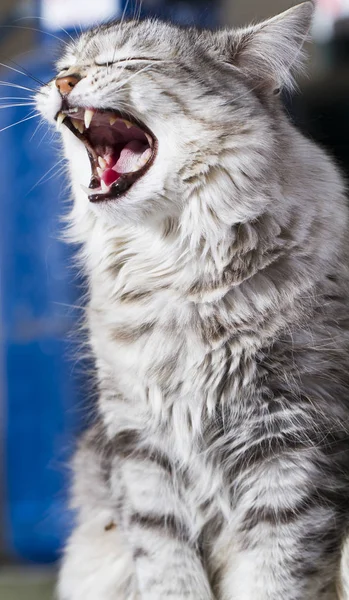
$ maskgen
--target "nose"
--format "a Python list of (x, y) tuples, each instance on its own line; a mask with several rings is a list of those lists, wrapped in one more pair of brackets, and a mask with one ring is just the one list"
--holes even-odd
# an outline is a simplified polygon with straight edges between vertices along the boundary
[(68, 95), (79, 81), (80, 81), (81, 77), (77, 74), (72, 74), (72, 75), (60, 77), (57, 78), (55, 83), (60, 93), (63, 97)]

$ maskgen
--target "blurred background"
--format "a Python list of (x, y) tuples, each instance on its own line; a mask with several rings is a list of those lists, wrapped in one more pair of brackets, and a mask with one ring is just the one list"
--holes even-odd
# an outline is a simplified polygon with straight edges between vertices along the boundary
[[(47, 600), (52, 597), (53, 581), (62, 546), (71, 526), (72, 516), (66, 508), (69, 477), (68, 460), (73, 450), (77, 435), (86, 424), (94, 391), (83, 365), (76, 359), (77, 343), (74, 333), (81, 315), (80, 300), (85, 285), (73, 267), (72, 250), (61, 241), (62, 217), (66, 210), (67, 187), (59, 155), (56, 133), (40, 123), (35, 113), (32, 98), (41, 81), (48, 81), (53, 76), (53, 65), (65, 40), (91, 25), (123, 15), (156, 15), (184, 24), (196, 24), (207, 27), (238, 26), (276, 14), (296, 3), (288, 0), (145, 0), (141, 2), (116, 0), (0, 0), (0, 190), (2, 213), (0, 225), (0, 600)], [(349, 0), (319, 0), (312, 35), (315, 42), (310, 49), (310, 66), (307, 77), (301, 80), (297, 92), (284, 98), (286, 109), (291, 117), (307, 134), (329, 149), (345, 173), (349, 175)]]

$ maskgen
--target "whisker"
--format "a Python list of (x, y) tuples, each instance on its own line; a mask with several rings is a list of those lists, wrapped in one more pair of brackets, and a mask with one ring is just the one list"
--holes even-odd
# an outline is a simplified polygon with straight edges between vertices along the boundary
[(32, 140), (38, 131), (42, 126), (47, 125), (46, 130), (43, 134), (37, 145), (37, 148), (39, 148), (41, 144), (46, 137), (49, 132), (52, 134), (51, 138), (51, 142), (52, 142), (55, 136), (56, 132), (51, 130), (52, 129), (44, 119), (41, 119), (39, 123), (35, 129), (30, 139), (31, 142)]
[(31, 103), (24, 103), (6, 104), (1, 104), (0, 102), (0, 109), (11, 108), (16, 107), (20, 107), (35, 106), (35, 103), (33, 102), (29, 102)]
[[(126, 14), (129, 4), (130, 0), (126, 0), (126, 1), (120, 20), (120, 25), (122, 25), (125, 19)], [(111, 63), (114, 63), (116, 51), (117, 51), (117, 44), (114, 49), (114, 51)], [(107, 68), (108, 70), (108, 67)]]
[[(66, 166), (64, 165), (59, 168), (49, 177), (43, 181), (40, 182), (40, 185), (46, 184), (49, 181), (55, 177), (58, 177), (65, 172), (66, 168)], [(30, 189), (27, 195), (26, 193), (26, 196), (39, 185), (39, 181), (37, 185), (36, 183), (31, 190)]]
[(71, 36), (67, 30), (61, 27), (60, 28), (70, 39), (74, 44), (75, 42), (75, 41), (73, 37)]
[(9, 69), (10, 70), (20, 74), (24, 76), (25, 76), (25, 74), (24, 72), (19, 70), (4, 63), (0, 62), (0, 66), (2, 66)]
[(44, 122), (43, 120), (39, 122), (30, 138), (30, 142), (31, 142), (36, 134), (40, 128), (41, 127), (45, 124), (45, 120)]
[(58, 40), (59, 41), (64, 44), (65, 43), (63, 39), (49, 32), (45, 31), (41, 29), (30, 27), (21, 26), (13, 25), (1, 25), (0, 28), (10, 28), (26, 30), (33, 31), (37, 32), (41, 34), (43, 33)]
[(253, 91), (258, 88), (258, 85), (255, 86), (251, 88), (251, 89), (244, 93), (239, 96), (235, 97), (231, 100), (229, 100), (229, 103), (234, 102), (238, 100), (242, 99), (248, 95), (249, 95), (250, 91)]
[(138, 13), (137, 20), (140, 21), (142, 8), (143, 6), (143, 0), (140, 0), (139, 3), (139, 9)]
[(35, 93), (39, 90), (31, 88), (19, 85), (20, 84), (13, 84), (15, 83), (0, 80), (0, 85), (7, 87), (11, 87), (19, 89), (24, 89), (22, 90), (33, 92)]
[(54, 133), (47, 126), (46, 130), (39, 141), (37, 145), (38, 149), (42, 143), (45, 139), (49, 132), (52, 134), (51, 137), (51, 142), (52, 142), (54, 137)]
[[(27, 193), (27, 194), (31, 193), (34, 189), (42, 183), (44, 183), (44, 181), (45, 177), (55, 169), (56, 169), (59, 164), (64, 160), (65, 160), (65, 157), (63, 157), (49, 169), (44, 174), (34, 185)], [(65, 169), (65, 165), (63, 165), (58, 171), (52, 174), (49, 178), (45, 180), (45, 182), (49, 181), (53, 177), (64, 169)]]
[(116, 78), (116, 80), (119, 80), (123, 75), (126, 69), (126, 65), (121, 65), (121, 69), (119, 65), (118, 65), (120, 69), (120, 71)]
[(141, 13), (142, 5), (142, 0), (139, 0), (139, 4), (137, 8), (137, 0), (136, 0), (134, 8), (133, 17), (133, 19), (137, 22), (139, 22)]
[(154, 65), (150, 64), (135, 73), (129, 77), (126, 81), (122, 82), (122, 85), (117, 88), (120, 89), (135, 77), (145, 71), (150, 69), (150, 68)]
[(40, 84), (41, 85), (48, 85), (43, 82), (39, 80), (33, 76), (27, 71), (26, 72), (19, 70), (4, 63), (0, 62), (0, 66), (2, 66), (8, 69), (21, 75), (30, 77), (34, 81)]
[[(38, 16), (27, 16), (16, 19), (14, 22), (18, 22), (22, 20), (30, 20), (28, 19), (40, 20), (49, 21), (47, 18)], [(61, 31), (64, 32), (74, 43), (74, 38), (71, 36), (67, 30), (60, 26)]]
[(24, 67), (16, 62), (12, 59), (11, 58), (7, 58), (9, 61), (18, 67), (23, 70), (24, 74), (29, 77), (34, 81), (36, 81), (39, 85), (43, 86), (47, 85), (47, 83), (41, 80), (36, 77)]
[(120, 19), (120, 24), (122, 25), (125, 19), (126, 15), (129, 5), (130, 0), (126, 0), (125, 6), (124, 7), (123, 12)]
[(0, 101), (5, 100), (30, 100), (31, 97), (21, 97), (17, 96), (13, 97), (0, 96)]
[(10, 128), (20, 124), (31, 119), (36, 118), (39, 116), (39, 113), (36, 113), (32, 115), (18, 121), (1, 129), (0, 128), (0, 133)]
[(86, 308), (86, 306), (82, 305), (77, 305), (66, 303), (55, 301), (53, 301), (53, 304), (60, 306), (76, 309), (85, 310)]

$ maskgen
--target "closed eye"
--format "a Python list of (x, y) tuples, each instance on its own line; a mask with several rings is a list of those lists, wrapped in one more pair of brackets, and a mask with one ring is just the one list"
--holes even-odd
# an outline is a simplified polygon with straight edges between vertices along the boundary
[(128, 58), (115, 60), (108, 62), (99, 63), (95, 61), (95, 65), (98, 66), (103, 67), (107, 67), (112, 65), (121, 63), (138, 61), (139, 62), (150, 62), (148, 61), (164, 62), (163, 59), (151, 57), (132, 57)]

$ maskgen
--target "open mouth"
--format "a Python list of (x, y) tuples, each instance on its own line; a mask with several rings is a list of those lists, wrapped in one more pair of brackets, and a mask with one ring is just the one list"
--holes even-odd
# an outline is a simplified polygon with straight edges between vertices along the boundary
[(56, 115), (56, 119), (58, 127), (64, 124), (84, 143), (91, 163), (91, 178), (89, 187), (82, 186), (91, 202), (99, 202), (112, 199), (117, 199), (124, 195), (149, 169), (155, 159), (157, 148), (157, 140), (150, 130), (145, 126), (131, 117), (126, 118), (120, 112), (111, 110), (89, 109), (75, 107), (68, 110), (62, 110)]

